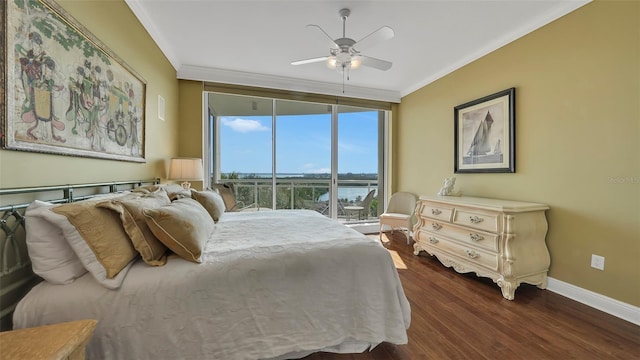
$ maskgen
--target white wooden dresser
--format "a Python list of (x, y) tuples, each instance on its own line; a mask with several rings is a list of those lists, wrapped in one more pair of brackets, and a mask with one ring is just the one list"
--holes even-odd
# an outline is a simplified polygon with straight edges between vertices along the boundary
[(418, 200), (415, 213), (418, 221), (414, 227), (414, 254), (418, 255), (422, 250), (437, 257), (443, 264), (461, 273), (474, 272), (479, 276), (491, 278), (501, 288), (503, 296), (513, 301), (516, 288), (523, 282), (535, 285), (542, 289), (546, 288), (550, 257), (545, 240), (548, 227), (545, 214), (549, 207), (543, 204), (473, 197), (431, 196), (421, 196)]

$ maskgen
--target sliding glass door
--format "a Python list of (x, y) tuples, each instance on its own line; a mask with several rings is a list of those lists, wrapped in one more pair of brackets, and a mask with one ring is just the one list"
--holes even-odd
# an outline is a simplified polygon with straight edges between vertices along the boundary
[(215, 93), (208, 93), (210, 162), (211, 183), (230, 183), (242, 203), (256, 207), (275, 209), (310, 209), (345, 222), (361, 222), (377, 220), (377, 196), (381, 187), (381, 131), (386, 112), (369, 109), (299, 101), (281, 100)]
[(272, 178), (273, 174), (272, 150), (273, 146), (273, 103), (271, 99), (219, 94), (209, 96), (210, 124), (210, 154), (209, 168), (212, 175), (211, 183), (225, 183), (231, 185), (236, 195), (236, 199), (245, 207), (254, 207), (273, 208)]
[(379, 148), (379, 130), (380, 117), (383, 113), (379, 111), (354, 107), (338, 106), (337, 127), (337, 162), (338, 168), (337, 172), (338, 184), (337, 200), (338, 209), (348, 220), (368, 220), (372, 218), (377, 218), (377, 197), (379, 182), (379, 173), (378, 169), (380, 161)]
[(331, 139), (331, 107), (327, 105), (295, 101), (277, 100), (275, 108), (276, 116), (275, 147), (276, 179), (279, 197), (287, 201), (278, 203), (277, 209), (285, 208), (296, 209), (314, 209), (325, 215), (330, 215), (330, 207), (327, 199), (320, 199), (330, 192), (332, 144)]

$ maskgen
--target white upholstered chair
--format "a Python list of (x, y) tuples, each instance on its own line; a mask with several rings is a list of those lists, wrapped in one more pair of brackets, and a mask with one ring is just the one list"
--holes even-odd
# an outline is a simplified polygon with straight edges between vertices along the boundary
[(404, 230), (407, 240), (407, 244), (410, 244), (410, 233), (412, 226), (412, 219), (415, 209), (417, 201), (417, 195), (407, 192), (397, 192), (392, 195), (387, 206), (384, 213), (380, 215), (379, 219), (380, 229), (380, 240), (382, 240), (383, 227), (386, 225), (391, 227), (392, 231), (399, 228)]

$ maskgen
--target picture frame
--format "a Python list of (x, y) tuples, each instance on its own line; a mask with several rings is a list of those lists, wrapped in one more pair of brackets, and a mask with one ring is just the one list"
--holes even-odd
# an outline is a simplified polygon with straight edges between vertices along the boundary
[(7, 0), (0, 5), (0, 10), (3, 28), (0, 49), (2, 64), (0, 71), (2, 106), (0, 110), (0, 146), (4, 149), (137, 162), (145, 162), (145, 119), (146, 81), (111, 50), (62, 8), (52, 0)]
[(510, 88), (454, 107), (454, 173), (515, 173), (515, 88)]

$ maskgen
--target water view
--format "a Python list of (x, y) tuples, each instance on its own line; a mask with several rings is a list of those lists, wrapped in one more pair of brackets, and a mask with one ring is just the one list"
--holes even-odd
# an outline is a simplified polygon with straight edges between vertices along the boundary
[[(349, 173), (347, 174), (338, 174), (339, 181), (347, 183), (355, 180), (358, 183), (352, 186), (339, 185), (338, 190), (338, 199), (349, 202), (354, 202), (362, 200), (370, 190), (376, 189), (377, 185), (377, 174), (356, 174)], [(318, 180), (314, 185), (309, 184), (308, 186), (313, 186), (317, 188), (316, 184), (325, 184), (321, 187), (327, 188), (331, 177), (330, 174), (289, 173), (277, 173), (276, 178), (280, 184), (282, 180), (293, 179), (292, 184), (296, 184), (296, 187), (304, 187), (303, 182)], [(271, 179), (272, 173), (245, 173), (233, 172), (228, 174), (222, 174), (222, 179), (234, 180), (239, 183), (248, 184), (257, 181), (256, 185), (265, 184)], [(322, 191), (317, 194), (316, 201), (329, 201), (329, 191)]]

